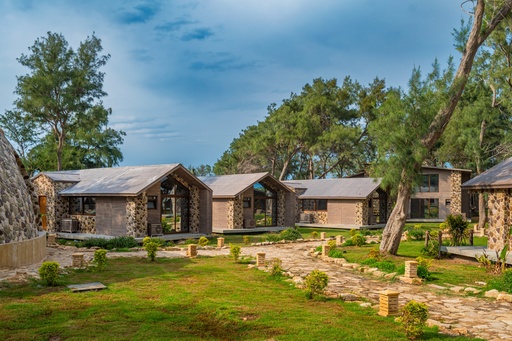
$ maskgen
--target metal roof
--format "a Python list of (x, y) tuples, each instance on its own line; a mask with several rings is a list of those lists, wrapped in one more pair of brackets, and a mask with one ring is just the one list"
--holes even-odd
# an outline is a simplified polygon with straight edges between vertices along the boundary
[(101, 168), (54, 172), (45, 172), (41, 173), (51, 178), (52, 180), (62, 182), (78, 182), (72, 186), (63, 190), (58, 193), (64, 196), (134, 196), (138, 195), (158, 181), (160, 181), (170, 174), (180, 169), (184, 172), (189, 175), (190, 179), (185, 179), (188, 181), (192, 179), (203, 188), (210, 189), (198, 180), (180, 164), (164, 164), (162, 165), (138, 166), (132, 166), (109, 168)]
[(303, 194), (298, 196), (301, 199), (364, 199), (369, 197), (380, 185), (382, 179), (364, 178), (340, 178), (338, 179), (325, 179), (303, 180), (294, 180), (284, 181), (282, 182), (289, 186), (298, 189), (307, 189)]
[(283, 190), (290, 191), (287, 187), (273, 177), (273, 176), (266, 172), (262, 173), (242, 174), (214, 176), (207, 176), (199, 177), (199, 179), (212, 189), (214, 198), (232, 198), (241, 194), (258, 182), (265, 180), (271, 179), (272, 183), (282, 188)]
[(512, 188), (512, 157), (511, 157), (470, 180), (461, 185), (462, 187), (468, 189), (493, 189), (508, 188)]

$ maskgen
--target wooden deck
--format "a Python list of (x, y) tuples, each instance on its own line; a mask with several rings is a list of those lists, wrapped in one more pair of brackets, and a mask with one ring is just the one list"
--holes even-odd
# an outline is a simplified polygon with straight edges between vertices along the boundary
[(233, 229), (213, 228), (213, 233), (222, 234), (254, 234), (270, 232), (279, 232), (285, 230), (289, 228), (289, 226), (287, 227), (259, 227), (240, 229)]
[[(82, 233), (76, 233), (56, 232), (57, 238), (72, 240), (84, 240), (93, 238), (110, 239), (115, 238), (114, 236), (106, 235), (102, 235)], [(163, 239), (167, 241), (183, 240), (190, 239), (197, 239), (203, 236), (208, 236), (205, 234), (183, 233), (177, 233), (175, 234), (166, 234), (159, 236), (153, 236)], [(135, 238), (136, 242), (142, 243), (143, 237), (139, 238)]]
[[(489, 249), (484, 246), (441, 246), (441, 251), (446, 252), (452, 255), (477, 262), (476, 257), (482, 256), (485, 253), (491, 261), (496, 261), (499, 256), (497, 255), (496, 251)], [(512, 253), (509, 253), (506, 260), (506, 264), (512, 265)]]
[(296, 223), (296, 226), (310, 228), (325, 228), (336, 229), (349, 230), (353, 229), (357, 230), (372, 229), (383, 229), (385, 226), (385, 224), (363, 225), (340, 224), (324, 224), (302, 223)]

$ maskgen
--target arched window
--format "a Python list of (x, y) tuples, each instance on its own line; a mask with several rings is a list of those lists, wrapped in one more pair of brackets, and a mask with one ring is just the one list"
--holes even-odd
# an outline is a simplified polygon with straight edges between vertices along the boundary
[(188, 189), (176, 180), (171, 178), (166, 178), (161, 184), (161, 198), (162, 218), (162, 222), (164, 229), (173, 233), (184, 233), (189, 232), (189, 210), (190, 194)]

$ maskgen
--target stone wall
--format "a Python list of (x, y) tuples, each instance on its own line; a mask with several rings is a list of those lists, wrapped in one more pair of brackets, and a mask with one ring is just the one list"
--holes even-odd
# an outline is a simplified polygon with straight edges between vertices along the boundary
[(368, 200), (364, 200), (358, 201), (356, 204), (356, 215), (355, 224), (358, 225), (368, 225), (368, 217), (369, 213), (368, 206)]
[(60, 191), (70, 187), (76, 183), (70, 182), (55, 182), (45, 175), (44, 174), (37, 177), (34, 181), (35, 190), (38, 196), (46, 196), (46, 212), (47, 230), (50, 232), (55, 232), (60, 228), (61, 218), (69, 218), (69, 201), (67, 197), (62, 197), (58, 195)]
[(305, 215), (306, 214), (309, 214), (311, 217), (311, 223), (318, 224), (327, 224), (328, 222), (328, 212), (326, 211), (314, 211), (304, 210)]
[(24, 179), (26, 173), (20, 165), (19, 158), (1, 130), (0, 131), (0, 218), (0, 244), (15, 242), (36, 238), (38, 234), (39, 218), (33, 189), (30, 184), (30, 179)]
[(462, 212), (462, 192), (461, 188), (462, 180), (462, 175), (460, 171), (451, 171), (450, 184), (451, 197), (450, 208), (450, 214), (455, 215), (460, 215)]
[(243, 228), (243, 198), (236, 198), (234, 199), (229, 199), (227, 203), (227, 229), (239, 229)]
[(504, 189), (502, 190), (490, 190), (488, 194), (488, 221), (489, 225), (488, 232), (488, 248), (497, 251), (501, 251), (506, 243), (510, 244), (508, 248), (512, 247), (512, 240), (510, 237), (510, 229), (512, 222), (512, 189)]
[(78, 221), (79, 229), (79, 233), (97, 234), (96, 233), (96, 220), (95, 216), (85, 215), (71, 215), (71, 218), (75, 219)]
[(147, 197), (145, 193), (135, 197), (127, 197), (126, 210), (126, 225), (127, 235), (136, 238), (142, 237), (146, 236), (147, 228), (146, 221), (147, 223)]
[(200, 229), (200, 192), (199, 188), (195, 186), (190, 184), (185, 180), (181, 177), (175, 174), (173, 174), (170, 176), (180, 183), (189, 190), (189, 231), (192, 233), (198, 233)]

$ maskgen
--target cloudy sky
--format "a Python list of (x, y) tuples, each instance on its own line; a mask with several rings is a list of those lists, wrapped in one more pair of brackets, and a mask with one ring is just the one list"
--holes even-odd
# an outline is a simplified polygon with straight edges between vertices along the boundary
[(389, 86), (405, 86), (413, 67), (418, 65), (427, 71), (436, 56), (443, 66), (450, 55), (458, 56), (454, 50), (451, 33), (465, 15), (460, 6), (462, 0), (308, 0), (135, 0), (131, 1), (103, 0), (0, 0), (0, 18), (4, 32), (0, 37), (0, 112), (12, 108), (17, 75), (28, 72), (16, 60), (37, 38), (46, 35), (47, 31), (62, 33), (73, 48), (94, 32), (111, 58), (103, 70), (106, 74), (104, 86), (109, 95), (103, 102), (112, 109), (111, 126), (127, 133), (122, 149), (125, 158), (121, 165), (141, 165), (179, 162), (185, 165), (213, 164), (228, 147), (231, 141), (246, 127), (264, 119), (269, 103), (279, 103), (293, 92), (300, 92), (303, 85), (319, 77), (326, 79), (349, 76), (363, 84), (369, 83), (376, 77), (384, 78)]

